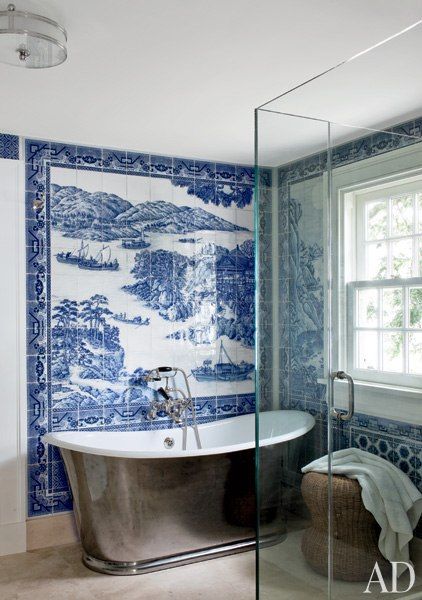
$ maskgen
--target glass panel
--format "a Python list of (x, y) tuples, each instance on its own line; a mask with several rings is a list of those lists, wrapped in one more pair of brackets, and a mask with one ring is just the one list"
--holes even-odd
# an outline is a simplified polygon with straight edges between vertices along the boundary
[[(258, 497), (260, 510), (258, 517), (259, 537), (262, 545), (259, 549), (259, 598), (271, 600), (291, 600), (312, 594), (313, 600), (326, 600), (328, 593), (328, 554), (317, 572), (307, 561), (305, 540), (309, 538), (311, 520), (309, 510), (309, 491), (302, 489), (302, 468), (312, 460), (327, 453), (326, 390), (324, 383), (324, 284), (327, 265), (324, 244), (327, 190), (326, 185), (326, 171), (318, 159), (309, 169), (309, 176), (303, 177), (303, 164), (295, 173), (291, 166), (300, 150), (294, 146), (295, 132), (301, 131), (314, 140), (325, 136), (325, 153), (328, 141), (328, 124), (265, 112), (261, 112), (258, 123), (258, 184), (256, 190), (255, 214), (258, 225), (264, 219), (268, 226), (261, 227), (257, 242), (258, 279), (262, 283), (272, 279), (272, 286), (259, 284), (257, 352), (257, 419), (260, 444), (257, 463)], [(301, 434), (297, 431), (290, 441), (275, 445), (269, 443), (277, 428), (292, 432), (298, 427), (303, 427)], [(265, 194), (269, 184), (267, 166), (272, 167), (272, 193)], [(286, 145), (283, 141), (288, 138), (293, 142)], [(325, 506), (325, 519), (329, 513)]]
[(413, 195), (406, 195), (391, 199), (391, 232), (392, 236), (403, 236), (413, 234), (413, 220), (414, 216), (413, 203)]
[[(406, 400), (398, 386), (421, 387), (415, 376), (422, 367), (422, 328), (409, 331), (411, 301), (407, 290), (403, 296), (401, 281), (392, 288), (383, 280), (378, 303), (373, 288), (355, 294), (356, 315), (348, 314), (348, 291), (355, 281), (416, 276), (410, 240), (416, 229), (408, 199), (422, 166), (420, 104), (422, 80), (413, 77), (418, 68), (415, 50), (422, 51), (422, 26), (401, 37), (275, 100), (258, 111), (257, 160), (261, 174), (266, 166), (272, 168), (272, 227), (262, 229), (257, 239), (258, 275), (272, 279), (271, 296), (263, 288), (258, 299), (257, 400), (258, 445), (257, 450), (258, 538), (258, 598), (268, 600), (293, 600), (300, 598), (318, 600), (363, 600), (376, 559), (386, 572), (386, 586), (391, 590), (390, 565), (379, 555), (379, 526), (363, 504), (360, 483), (336, 472), (337, 451), (355, 449), (396, 465), (409, 477), (409, 482), (422, 489), (420, 428), (422, 424), (422, 403)], [(339, 412), (348, 409), (348, 387), (346, 382), (330, 383), (332, 374), (345, 369), (373, 385), (355, 387), (355, 413), (350, 421), (331, 418), (335, 407)], [(294, 419), (313, 416), (312, 427), (305, 435), (279, 445), (269, 443), (279, 417), (288, 432)], [(397, 596), (415, 598), (421, 591), (421, 559), (410, 547), (418, 579), (413, 589)], [(362, 120), (371, 130), (338, 125)], [(392, 126), (391, 131), (376, 131), (373, 126), (381, 122)], [(257, 218), (265, 203), (258, 188)], [(385, 393), (384, 383), (397, 386), (397, 394)], [(369, 201), (362, 220), (361, 191)], [(410, 174), (416, 179), (404, 189), (402, 183)], [(383, 591), (374, 584), (369, 591), (376, 597)], [(402, 576), (397, 589), (405, 589), (407, 577)], [(406, 332), (393, 330), (405, 320)], [(402, 118), (405, 102), (411, 119)], [(275, 112), (303, 114), (306, 119)], [(321, 462), (317, 472), (313, 459)], [(266, 537), (272, 530), (277, 539)]]
[[(412, 74), (418, 66), (416, 55), (422, 49), (421, 33), (422, 27), (420, 24), (407, 32), (358, 56), (339, 67), (333, 69), (301, 86), (281, 95), (262, 107), (269, 110), (305, 116), (309, 118), (326, 120), (332, 124), (345, 123), (349, 125), (349, 138), (357, 139), (365, 127), (373, 130), (375, 143), (371, 146), (367, 145), (356, 146), (353, 158), (357, 162), (361, 157), (378, 156), (383, 152), (400, 148), (400, 142), (384, 135), (379, 135), (375, 124), (384, 119), (384, 123), (397, 127), (393, 130), (403, 135), (418, 136), (419, 122), (416, 126), (403, 128), (397, 125), (416, 116), (420, 115), (420, 98), (422, 94), (422, 84), (411, 79)], [(346, 128), (341, 129), (342, 140), (338, 135), (333, 145), (342, 150), (341, 145), (346, 135)], [(309, 135), (306, 140), (308, 153), (312, 154), (312, 140)], [(419, 13), (415, 20), (419, 19)]]
[(387, 277), (387, 242), (377, 242), (377, 243), (366, 244), (365, 267), (365, 279), (371, 280), (378, 279), (383, 279)]
[(415, 288), (409, 288), (409, 326), (412, 328), (422, 328), (422, 287)]
[(394, 278), (407, 278), (412, 277), (413, 255), (413, 243), (412, 239), (403, 239), (391, 243), (392, 265), (392, 271), (391, 276)]
[(403, 372), (403, 341), (404, 337), (402, 333), (395, 332), (393, 333), (389, 333), (383, 332), (383, 357), (382, 368), (384, 371), (395, 372)]
[(377, 327), (378, 325), (379, 304), (378, 299), (379, 294), (377, 289), (359, 289), (357, 293), (358, 295), (358, 327)]
[(409, 333), (409, 372), (413, 374), (422, 374), (422, 333)]
[(384, 288), (382, 291), (382, 305), (383, 309), (382, 312), (383, 316), (382, 321), (382, 326), (389, 328), (393, 327), (395, 328), (399, 328), (403, 327), (403, 288)]
[(388, 210), (386, 201), (376, 201), (366, 203), (366, 240), (375, 240), (387, 238), (387, 220)]
[(379, 369), (379, 336), (377, 331), (357, 331), (357, 349), (356, 364), (359, 369)]
[(417, 213), (418, 217), (417, 219), (418, 225), (417, 229), (421, 234), (422, 232), (422, 194), (417, 194)]
[[(422, 488), (422, 473), (419, 468), (422, 445), (406, 437), (403, 432), (414, 431), (419, 437), (422, 424), (422, 401), (406, 399), (399, 386), (422, 388), (416, 377), (422, 370), (422, 327), (415, 332), (396, 331), (417, 321), (417, 294), (404, 288), (402, 282), (382, 281), (414, 276), (412, 250), (415, 246), (414, 233), (414, 201), (410, 200), (411, 193), (400, 193), (399, 184), (386, 192), (375, 184), (401, 175), (401, 185), (405, 174), (422, 168), (422, 144), (412, 145), (413, 158), (401, 160), (402, 152), (388, 134), (372, 134), (369, 146), (374, 151), (373, 141), (392, 151), (378, 154), (376, 161), (369, 159), (340, 166), (331, 170), (332, 196), (331, 228), (334, 239), (340, 241), (332, 246), (332, 271), (334, 275), (331, 301), (333, 320), (332, 334), (329, 339), (332, 347), (332, 365), (350, 372), (357, 380), (368, 382), (371, 386), (355, 385), (355, 412), (352, 419), (341, 424), (335, 419), (331, 420), (332, 499), (331, 506), (331, 563), (332, 569), (331, 600), (362, 600), (371, 596), (365, 592), (375, 562), (374, 555), (378, 550), (379, 532), (372, 514), (361, 512), (368, 518), (361, 536), (353, 534), (359, 527), (356, 506), (362, 507), (362, 491), (360, 486), (336, 472), (336, 462), (342, 459), (336, 452), (352, 448), (397, 465), (409, 478), (408, 482)], [(353, 217), (350, 197), (345, 198), (343, 213), (341, 209), (342, 189), (346, 188), (360, 190), (374, 203), (383, 197), (389, 198), (388, 235), (392, 239), (365, 242), (365, 259), (366, 276), (381, 280), (379, 287), (359, 289), (357, 330), (353, 332), (355, 344), (341, 342), (348, 333), (342, 326), (343, 289), (341, 278), (353, 282), (356, 272), (353, 268), (353, 247), (359, 259), (359, 247), (353, 245), (353, 233), (360, 240)], [(347, 155), (347, 143), (340, 144), (346, 135), (344, 127), (331, 124), (332, 161)], [(347, 409), (347, 385), (340, 383), (334, 386), (332, 401), (334, 408)], [(417, 577), (422, 576), (422, 560), (410, 549)], [(416, 584), (408, 594), (397, 594), (401, 598), (422, 596), (421, 585)], [(388, 563), (385, 567), (387, 586), (391, 591), (391, 569)], [(375, 290), (379, 291), (379, 326), (375, 318), (376, 307)], [(406, 589), (407, 573), (399, 580), (398, 589)], [(370, 593), (384, 597), (379, 587), (370, 586)], [(385, 385), (397, 386), (395, 395), (388, 394)], [(359, 219), (359, 192), (357, 192), (356, 213)], [(370, 547), (373, 554), (362, 559)], [(349, 349), (354, 351), (352, 361), (348, 355)], [(367, 331), (358, 328), (370, 326)], [(367, 545), (363, 552), (363, 539)], [(417, 447), (418, 457), (413, 451)]]
[[(324, 383), (328, 373), (346, 366), (339, 358), (342, 349), (341, 324), (347, 329), (348, 315), (340, 312), (346, 288), (339, 288), (339, 274), (347, 281), (353, 281), (347, 267), (353, 256), (351, 242), (356, 231), (344, 231), (344, 241), (336, 229), (342, 217), (335, 201), (329, 216), (326, 184), (327, 162), (323, 151), (315, 158), (300, 158), (298, 146), (289, 147), (279, 143), (299, 131), (308, 131), (310, 140), (318, 139), (321, 123), (265, 112), (259, 115), (261, 168), (257, 170), (256, 240), (259, 289), (257, 351), (257, 420), (259, 445), (257, 452), (258, 533), (261, 544), (258, 551), (259, 599), (288, 600), (298, 597), (311, 597), (316, 600), (364, 599), (364, 578), (369, 579), (368, 571), (359, 574), (360, 581), (345, 581), (344, 577), (354, 578), (363, 564), (346, 529), (339, 538), (341, 520), (346, 518), (343, 509), (345, 484), (332, 474), (301, 473), (313, 461), (350, 446), (390, 459), (397, 444), (385, 432), (385, 418), (395, 424), (402, 419), (401, 398), (380, 395), (377, 401), (383, 405), (382, 421), (373, 414), (372, 403), (361, 386), (357, 386), (356, 416), (350, 425), (331, 421), (326, 417), (332, 407), (347, 409), (347, 384), (335, 384), (333, 396)], [(404, 288), (398, 285), (379, 288), (360, 288), (356, 290), (356, 322), (353, 366), (370, 381), (379, 376), (403, 377), (406, 372), (413, 376), (422, 371), (422, 331), (419, 312), (421, 286), (412, 286), (405, 301)], [(366, 236), (372, 241), (365, 242), (365, 277), (377, 279), (411, 275), (411, 239), (380, 241), (388, 222), (383, 203), (375, 200), (367, 208)], [(295, 418), (309, 420), (305, 434), (282, 444), (269, 443), (279, 421), (288, 428)], [(391, 210), (395, 221), (388, 234), (404, 233), (411, 226), (406, 197), (402, 195)], [(369, 170), (351, 169), (347, 185), (357, 186), (361, 180), (367, 185)], [(336, 169), (332, 170), (333, 197), (338, 198), (337, 186), (345, 185), (345, 168), (337, 178)], [(395, 164), (390, 151), (386, 164), (377, 167), (386, 178)], [(330, 247), (333, 274), (331, 303), (327, 278)], [(354, 483), (347, 490), (358, 507), (362, 498)], [(421, 332), (390, 331), (406, 325)], [(377, 547), (378, 535), (370, 534), (374, 552)], [(328, 485), (332, 481), (332, 502), (328, 505)], [(373, 431), (360, 425), (370, 418)], [(405, 324), (404, 305), (409, 308)], [(333, 320), (330, 329), (327, 312)], [(333, 551), (328, 551), (328, 538)], [(327, 339), (333, 351), (328, 351)]]

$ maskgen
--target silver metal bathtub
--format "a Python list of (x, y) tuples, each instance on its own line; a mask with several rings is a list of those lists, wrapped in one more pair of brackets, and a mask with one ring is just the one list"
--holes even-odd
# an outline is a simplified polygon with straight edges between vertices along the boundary
[[(49, 434), (50, 442), (60, 446), (74, 499), (74, 510), (83, 548), (83, 562), (90, 568), (104, 573), (125, 575), (143, 573), (251, 549), (255, 547), (255, 450), (241, 442), (230, 446), (225, 443), (217, 448), (209, 448), (207, 425), (202, 425), (200, 431), (208, 446), (205, 450), (180, 452), (176, 438), (176, 452), (163, 450), (154, 454), (156, 443), (170, 435), (177, 436), (175, 430), (158, 431), (148, 452), (134, 453), (119, 449), (118, 436), (133, 436), (133, 433), (99, 434), (114, 441), (108, 449), (106, 443), (95, 441), (99, 433), (71, 432)], [(265, 468), (266, 506), (260, 508), (260, 514), (265, 516), (266, 535), (263, 543), (270, 544), (282, 541), (284, 534), (284, 523), (281, 501), (281, 460), (283, 443), (274, 437), (260, 449), (260, 460), (265, 462)], [(227, 433), (243, 442), (241, 431), (230, 430), (240, 418), (244, 429), (246, 416), (227, 420), (233, 423), (226, 425)], [(298, 413), (306, 416), (306, 425), (288, 439), (299, 437), (313, 426), (313, 418), (305, 413)], [(141, 438), (145, 432), (134, 432)], [(79, 438), (73, 442), (72, 433)]]

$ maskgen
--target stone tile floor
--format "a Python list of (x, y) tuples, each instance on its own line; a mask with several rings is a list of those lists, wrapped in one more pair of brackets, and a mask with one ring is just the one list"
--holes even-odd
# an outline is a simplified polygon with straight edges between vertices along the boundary
[(183, 600), (255, 600), (255, 552), (244, 553), (139, 576), (110, 576), (96, 573), (86, 568), (81, 562), (81, 552), (79, 544), (39, 550), (0, 558), (0, 600)]
[[(260, 550), (259, 570), (260, 584), (260, 600), (327, 600), (328, 594), (327, 578), (314, 572), (307, 564), (301, 552), (301, 541), (303, 530), (289, 531), (286, 541), (278, 545)], [(411, 551), (416, 573), (416, 581), (412, 589), (406, 594), (381, 593), (379, 586), (372, 586), (370, 595), (365, 593), (366, 583), (345, 582), (336, 580), (332, 583), (331, 600), (381, 600), (387, 598), (393, 600), (422, 600), (422, 540), (414, 540), (411, 547)], [(403, 579), (399, 580), (398, 589), (406, 589), (408, 582), (408, 577), (403, 575)], [(391, 582), (387, 582), (388, 589), (391, 589)]]
[[(188, 600), (255, 600), (255, 552), (249, 552), (139, 576), (116, 577), (98, 574), (83, 566), (80, 559), (81, 553), (79, 544), (45, 549), (0, 558), (0, 600)], [(283, 544), (260, 550), (260, 600), (327, 600), (327, 579), (313, 572), (306, 564), (300, 550), (301, 531), (291, 531)], [(386, 594), (380, 594), (374, 589), (372, 595), (362, 594), (365, 587), (362, 583), (337, 582), (333, 583), (332, 600), (386, 599)], [(390, 599), (422, 600), (422, 579), (419, 573), (415, 585), (408, 594), (388, 594)], [(421, 554), (417, 558), (419, 566)]]

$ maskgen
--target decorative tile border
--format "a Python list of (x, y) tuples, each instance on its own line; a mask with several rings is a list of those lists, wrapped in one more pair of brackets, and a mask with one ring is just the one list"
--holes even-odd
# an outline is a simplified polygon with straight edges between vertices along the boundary
[[(356, 140), (337, 146), (331, 150), (330, 158), (331, 162), (331, 168), (335, 168), (389, 152), (418, 143), (418, 137), (422, 137), (422, 117), (388, 128), (381, 132), (374, 132)], [(299, 182), (322, 174), (327, 168), (328, 151), (323, 151), (283, 166), (278, 169), (278, 185), (280, 189), (286, 184)]]
[(19, 137), (14, 135), (6, 134), (0, 134), (0, 159), (8, 159), (19, 160)]
[(397, 437), (390, 435), (384, 433), (378, 429), (366, 429), (355, 427), (350, 427), (349, 439), (350, 445), (372, 453), (385, 459), (391, 462), (406, 474), (420, 491), (422, 491), (422, 443), (419, 441), (411, 441), (407, 438)]

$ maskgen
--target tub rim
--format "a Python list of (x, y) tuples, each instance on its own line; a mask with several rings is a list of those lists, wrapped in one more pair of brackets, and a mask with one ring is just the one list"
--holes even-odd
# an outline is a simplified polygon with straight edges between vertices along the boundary
[[(256, 448), (255, 430), (253, 426), (251, 439), (241, 443), (222, 446), (216, 446), (200, 449), (182, 450), (166, 449), (149, 451), (145, 450), (123, 449), (114, 449), (82, 444), (84, 440), (90, 440), (99, 434), (110, 436), (114, 434), (119, 435), (141, 436), (153, 432), (163, 438), (175, 436), (175, 429), (158, 429), (131, 431), (116, 431), (98, 430), (82, 431), (78, 430), (53, 432), (47, 433), (44, 437), (45, 442), (63, 449), (84, 453), (117, 458), (152, 459), (169, 459), (205, 456), (229, 453)], [(309, 413), (304, 411), (284, 409), (259, 413), (260, 427), (269, 429), (269, 434), (262, 438), (259, 445), (261, 447), (287, 442), (303, 436), (315, 426), (315, 418)], [(244, 426), (250, 420), (255, 425), (255, 413), (250, 413), (246, 415), (239, 415), (229, 418), (216, 420), (198, 425), (199, 432), (208, 429), (232, 426), (236, 420)], [(292, 428), (281, 433), (274, 430), (277, 420), (288, 413), (289, 420), (293, 421)], [(76, 435), (81, 441), (79, 442), (71, 441)], [(192, 427), (189, 427), (189, 435), (193, 435)]]

